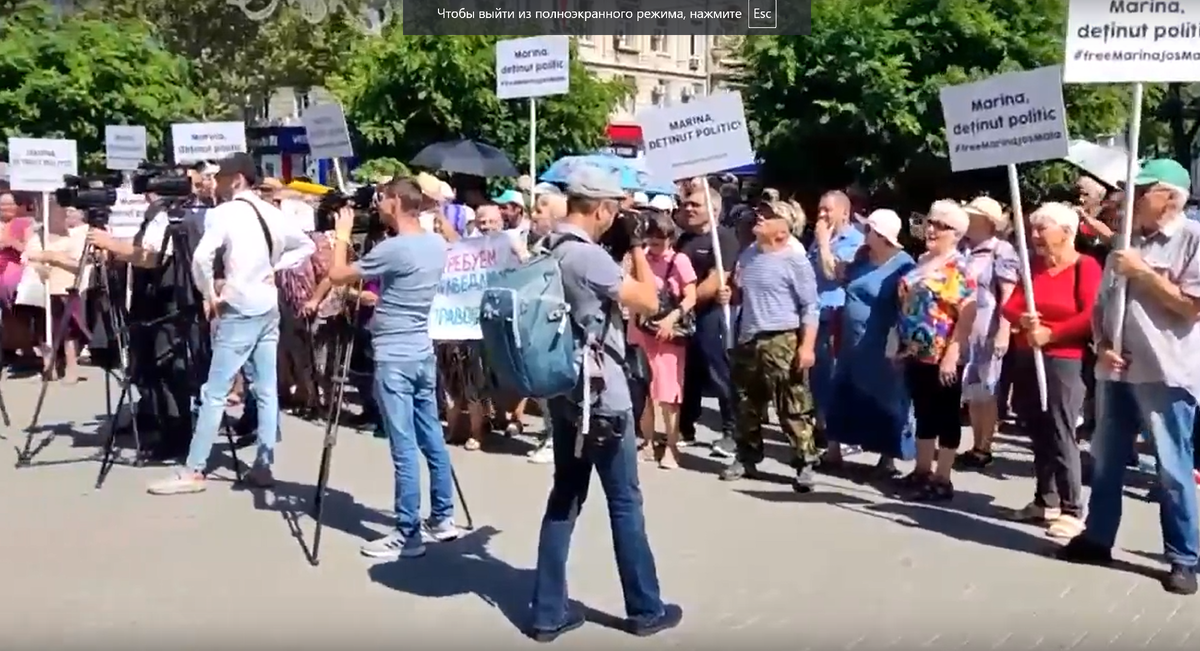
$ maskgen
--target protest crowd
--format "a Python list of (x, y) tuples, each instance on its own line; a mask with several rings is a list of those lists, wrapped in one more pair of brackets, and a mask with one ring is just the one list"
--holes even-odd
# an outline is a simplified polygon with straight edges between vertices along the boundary
[[(594, 468), (604, 486), (631, 633), (647, 636), (679, 625), (683, 610), (662, 600), (642, 509), (639, 472), (687, 472), (696, 453), (723, 460), (722, 482), (759, 481), (776, 425), (795, 492), (822, 491), (819, 475), (862, 475), (900, 499), (937, 503), (955, 500), (955, 474), (988, 471), (1001, 427), (1027, 439), (1034, 456), (1028, 503), (1008, 515), (1060, 541), (1063, 561), (1100, 564), (1111, 562), (1127, 471), (1153, 475), (1159, 489), (1168, 592), (1195, 594), (1200, 557), (1199, 460), (1194, 441), (1200, 343), (1200, 223), (1186, 216), (1193, 179), (1181, 164), (1165, 157), (1140, 161), (1131, 185), (1081, 167), (1073, 200), (1024, 205), (987, 196), (940, 199), (908, 218), (852, 187), (829, 188), (813, 203), (719, 169), (647, 183), (651, 171), (612, 155), (578, 152), (539, 175), (520, 175), (502, 153), (463, 163), (461, 142), (413, 159), (419, 173), (379, 178), (359, 189), (264, 176), (252, 156), (239, 150), (186, 165), (187, 193), (173, 205), (146, 191), (150, 207), (130, 238), (116, 235), (92, 218), (103, 211), (0, 185), (0, 298), (4, 299), (4, 361), (42, 373), (45, 382), (78, 383), (83, 360), (130, 373), (139, 393), (134, 408), (113, 415), (112, 435), (133, 430), (147, 458), (175, 465), (148, 489), (155, 496), (204, 492), (213, 446), (231, 408), (245, 407), (234, 426), (239, 446), (256, 450), (243, 479), (253, 487), (271, 488), (274, 453), (288, 427), (280, 413), (336, 423), (389, 442), (395, 473), (395, 531), (361, 548), (375, 559), (417, 558), (432, 544), (457, 539), (449, 445), (479, 454), (512, 441), (528, 442), (528, 462), (555, 466), (542, 526), (529, 634), (547, 642), (583, 623), (566, 604), (566, 550)], [(120, 369), (120, 336), (100, 314), (125, 304), (132, 366)], [(428, 464), (430, 511), (421, 517), (420, 458)], [(561, 352), (570, 353), (570, 375), (556, 375)], [(720, 434), (716, 441), (697, 438), (702, 421)], [(1121, 219), (1132, 221), (1132, 237), (1122, 242)]]

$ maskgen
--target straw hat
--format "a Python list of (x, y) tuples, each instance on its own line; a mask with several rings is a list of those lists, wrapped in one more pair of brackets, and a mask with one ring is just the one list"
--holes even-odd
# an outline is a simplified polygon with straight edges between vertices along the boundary
[(984, 217), (989, 220), (997, 232), (1005, 232), (1009, 224), (1009, 220), (1002, 205), (993, 198), (985, 196), (979, 196), (963, 206), (964, 211), (969, 215)]

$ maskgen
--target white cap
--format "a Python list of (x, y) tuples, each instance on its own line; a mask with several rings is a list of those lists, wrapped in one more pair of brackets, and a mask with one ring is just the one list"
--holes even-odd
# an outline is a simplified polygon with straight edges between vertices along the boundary
[(889, 209), (879, 209), (874, 211), (866, 218), (865, 222), (869, 229), (887, 241), (894, 246), (901, 247), (898, 237), (903, 223), (897, 213)]
[(669, 212), (675, 210), (675, 204), (672, 198), (669, 195), (661, 194), (653, 197), (649, 202), (649, 207), (653, 209), (665, 212)]
[(635, 192), (633, 195), (633, 202), (635, 206), (642, 207), (648, 206), (650, 202), (649, 198), (647, 194), (643, 192)]

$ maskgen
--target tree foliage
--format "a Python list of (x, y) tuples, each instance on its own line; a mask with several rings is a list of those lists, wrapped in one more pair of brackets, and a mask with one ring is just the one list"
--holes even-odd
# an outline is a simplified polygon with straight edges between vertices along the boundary
[[(344, 104), (348, 121), (360, 136), (355, 150), (361, 158), (389, 157), (409, 161), (422, 147), (434, 142), (463, 138), (484, 142), (505, 150), (519, 167), (528, 158), (529, 102), (525, 100), (500, 100), (495, 93), (495, 36), (404, 36), (397, 25), (387, 30), (382, 38), (358, 41), (344, 68), (326, 84)], [(599, 80), (572, 55), (570, 93), (537, 100), (537, 161), (541, 167), (563, 154), (588, 151), (601, 145), (610, 111), (631, 91), (622, 82)]]
[[(207, 117), (214, 119), (229, 116), (241, 118), (240, 109), (258, 104), (278, 87), (310, 88), (321, 85), (326, 75), (340, 65), (356, 40), (364, 38), (364, 34), (354, 23), (353, 14), (364, 0), (349, 0), (343, 4), (348, 10), (325, 16), (317, 23), (306, 20), (300, 9), (291, 2), (282, 2), (271, 16), (263, 20), (250, 20), (241, 9), (225, 0), (191, 0), (182, 4), (177, 0), (81, 0), (85, 13), (98, 18), (136, 20), (150, 28), (166, 49), (185, 57), (193, 64), (195, 87), (205, 95)], [(246, 4), (254, 11), (270, 4), (264, 0), (249, 0)]]
[[(744, 46), (748, 84), (746, 102), (759, 153), (766, 163), (768, 180), (799, 181), (805, 194), (858, 181), (874, 191), (901, 193), (916, 206), (936, 196), (965, 195), (997, 180), (993, 172), (950, 176), (939, 88), (1001, 73), (1056, 64), (1062, 61), (1067, 0), (813, 0), (811, 37), (764, 37), (748, 39)], [(1128, 86), (1074, 85), (1064, 87), (1071, 137), (1121, 134), (1128, 114)], [(1028, 189), (1042, 188), (1061, 177), (1063, 170), (1044, 165), (1022, 167)], [(1162, 89), (1150, 88), (1147, 95), (1157, 99)]]
[(0, 114), (5, 138), (15, 136), (76, 139), (82, 167), (102, 167), (105, 124), (146, 125), (151, 148), (158, 146), (168, 123), (198, 115), (202, 101), (190, 90), (188, 62), (162, 48), (142, 23), (111, 19), (102, 21), (79, 15), (61, 16), (44, 2), (20, 2), (0, 18)]

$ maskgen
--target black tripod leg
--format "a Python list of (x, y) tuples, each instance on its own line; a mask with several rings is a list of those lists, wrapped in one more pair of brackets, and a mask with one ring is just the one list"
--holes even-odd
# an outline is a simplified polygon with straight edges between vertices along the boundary
[(313, 501), (313, 516), (316, 522), (310, 560), (313, 566), (319, 565), (320, 546), (323, 529), (323, 510), (332, 459), (333, 448), (336, 444), (340, 421), (342, 403), (349, 374), (349, 369), (353, 351), (353, 330), (351, 329), (344, 343), (335, 341), (335, 348), (341, 355), (341, 362), (336, 370), (337, 375), (333, 377), (332, 395), (330, 396), (329, 413), (326, 423), (325, 434), (317, 484)]
[[(114, 415), (110, 417), (100, 460), (100, 466), (95, 483), (95, 489), (98, 490), (102, 488), (109, 472), (115, 463), (115, 445), (117, 434), (117, 416), (126, 401), (130, 400), (134, 433), (136, 433), (136, 408), (132, 407), (130, 383), (127, 381), (122, 383), (122, 389), (116, 404)], [(141, 455), (140, 447), (137, 451), (137, 458), (136, 462), (140, 465)]]
[[(11, 420), (4, 399), (2, 391), (0, 391), (0, 417), (2, 417), (4, 428), (11, 427)], [(2, 381), (7, 372), (6, 360), (4, 360), (2, 347), (0, 347), (0, 381)], [(5, 440), (8, 438), (0, 433), (0, 440)]]
[[(41, 414), (47, 395), (51, 376), (56, 370), (60, 350), (65, 343), (65, 338), (72, 316), (71, 305), (66, 304), (63, 313), (51, 334), (53, 341), (47, 342), (48, 356), (48, 369), (44, 374), (31, 421), (26, 430), (26, 437), (23, 449), (18, 454), (17, 467), (26, 467), (40, 452), (53, 443), (57, 435), (53, 429), (34, 449), (31, 442), (37, 431)], [(78, 296), (79, 280), (83, 271), (82, 265), (77, 271), (74, 291)], [(48, 296), (47, 301), (53, 298)]]
[(466, 522), (464, 529), (470, 530), (474, 530), (474, 524), (472, 516), (456, 473), (451, 464), (451, 474), (455, 489), (461, 505)]
[(235, 479), (238, 484), (243, 482), (244, 475), (241, 462), (238, 454), (234, 428), (230, 421), (231, 420), (226, 414), (222, 414), (221, 419), (221, 428), (228, 444), (233, 463), (235, 475)]

